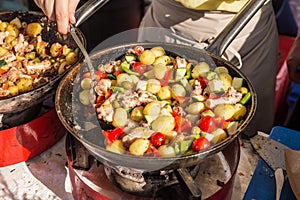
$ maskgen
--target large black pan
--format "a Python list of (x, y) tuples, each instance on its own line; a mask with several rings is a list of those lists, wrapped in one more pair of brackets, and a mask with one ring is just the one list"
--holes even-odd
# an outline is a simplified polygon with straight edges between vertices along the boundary
[(169, 52), (179, 55), (184, 55), (190, 59), (198, 60), (202, 58), (208, 58), (217, 64), (217, 66), (221, 65), (227, 67), (230, 73), (234, 76), (241, 77), (246, 80), (247, 86), (252, 94), (251, 100), (248, 106), (248, 112), (245, 120), (238, 129), (235, 134), (229, 137), (220, 143), (207, 150), (191, 155), (187, 155), (180, 157), (165, 158), (149, 157), (139, 157), (128, 155), (122, 155), (107, 151), (102, 143), (103, 139), (100, 128), (105, 129), (107, 125), (101, 123), (101, 128), (96, 127), (92, 128), (88, 131), (82, 130), (78, 130), (78, 126), (88, 123), (100, 124), (96, 118), (92, 121), (86, 122), (82, 113), (78, 107), (76, 96), (72, 98), (73, 92), (77, 90), (78, 85), (74, 87), (79, 81), (77, 76), (81, 69), (80, 68), (83, 64), (77, 66), (70, 71), (60, 83), (56, 95), (56, 109), (60, 119), (69, 132), (73, 135), (98, 159), (110, 166), (119, 166), (146, 171), (152, 171), (164, 169), (176, 169), (191, 166), (205, 160), (207, 156), (212, 155), (220, 151), (233, 141), (243, 130), (251, 120), (255, 112), (256, 106), (256, 94), (252, 85), (247, 77), (232, 64), (224, 59), (220, 56), (229, 44), (227, 40), (232, 40), (248, 21), (264, 3), (266, 1), (260, 0), (253, 0), (243, 9), (229, 26), (228, 25), (211, 46), (209, 51), (199, 49), (189, 46), (167, 43), (136, 43), (124, 44), (108, 48), (97, 52), (91, 56), (91, 60), (98, 64), (107, 62), (118, 58), (123, 55), (128, 49), (140, 44), (146, 48), (150, 48), (156, 46), (161, 46)]
[[(73, 64), (70, 68), (63, 73), (59, 75), (54, 76), (50, 81), (30, 91), (8, 98), (0, 100), (0, 113), (5, 114), (10, 113), (8, 114), (19, 112), (31, 107), (54, 95), (58, 82), (68, 71), (81, 62), (83, 57), (81, 51), (77, 62)], [(72, 48), (77, 48), (76, 44), (70, 35), (62, 35), (57, 31), (57, 27), (55, 22), (48, 20), (46, 16), (41, 13), (37, 12), (27, 11), (5, 11), (0, 13), (0, 19), (3, 21), (10, 21), (17, 17), (22, 21), (29, 23), (34, 22), (40, 22), (43, 26), (42, 36), (44, 41), (48, 42), (51, 46), (52, 43), (58, 42), (62, 44), (66, 44)], [(84, 36), (80, 30), (77, 30), (78, 35), (83, 44), (86, 46), (86, 41)]]

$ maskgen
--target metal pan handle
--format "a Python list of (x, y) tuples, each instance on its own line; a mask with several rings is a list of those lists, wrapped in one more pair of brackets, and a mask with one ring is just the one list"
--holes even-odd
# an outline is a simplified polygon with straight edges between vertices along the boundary
[(76, 22), (74, 26), (77, 27), (85, 21), (92, 15), (107, 3), (110, 0), (90, 0), (88, 1), (78, 9), (76, 10), (75, 14)]
[(227, 48), (240, 32), (256, 13), (264, 4), (267, 0), (249, 0), (244, 6), (237, 14), (221, 32), (215, 39), (206, 49), (206, 50), (211, 52), (215, 54), (215, 55), (222, 56), (225, 51)]

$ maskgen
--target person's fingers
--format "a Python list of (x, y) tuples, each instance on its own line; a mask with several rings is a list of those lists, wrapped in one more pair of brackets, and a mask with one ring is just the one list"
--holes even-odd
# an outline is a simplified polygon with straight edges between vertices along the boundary
[(69, 10), (68, 12), (69, 1), (67, 0), (57, 0), (55, 3), (55, 16), (57, 23), (58, 31), (63, 34), (67, 34), (68, 33), (69, 21)]
[(70, 23), (74, 24), (76, 21), (75, 17), (74, 15), (77, 7), (80, 0), (69, 0), (69, 19)]
[(54, 4), (54, 0), (34, 0), (36, 4), (50, 20), (56, 20), (55, 15)]

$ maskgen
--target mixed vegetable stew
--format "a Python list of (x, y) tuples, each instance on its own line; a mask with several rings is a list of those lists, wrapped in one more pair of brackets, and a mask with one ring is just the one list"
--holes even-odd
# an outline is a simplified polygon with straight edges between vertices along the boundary
[(8, 98), (26, 92), (30, 91), (37, 87), (47, 82), (57, 75), (61, 74), (78, 60), (78, 49), (74, 49), (57, 42), (50, 44), (46, 41), (43, 40), (42, 35), (43, 25), (38, 22), (26, 23), (17, 17), (10, 21), (0, 21), (0, 99)]
[[(95, 106), (98, 119), (115, 127), (110, 130), (102, 130), (105, 139), (104, 143), (107, 150), (120, 154), (129, 154), (137, 156), (172, 157), (192, 154), (210, 148), (214, 145), (219, 143), (229, 136), (234, 134), (247, 115), (247, 106), (250, 102), (251, 93), (243, 78), (232, 76), (226, 67), (222, 66), (211, 67), (206, 61), (201, 62), (191, 61), (184, 57), (167, 52), (163, 47), (159, 46), (147, 49), (142, 46), (136, 46), (127, 50), (127, 52), (119, 58), (98, 66), (95, 73), (95, 85), (93, 89), (96, 95)], [(81, 88), (79, 95), (80, 103), (86, 106), (90, 105), (90, 90), (92, 86), (91, 74), (86, 72), (79, 76)]]

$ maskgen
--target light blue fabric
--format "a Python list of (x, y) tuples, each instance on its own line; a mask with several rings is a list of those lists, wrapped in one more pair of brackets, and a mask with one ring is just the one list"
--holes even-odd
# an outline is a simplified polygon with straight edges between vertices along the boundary
[(1, 0), (0, 3), (0, 11), (11, 10), (28, 10), (28, 7), (23, 4), (19, 1), (11, 1)]

